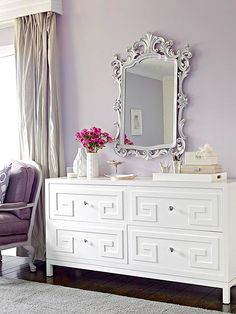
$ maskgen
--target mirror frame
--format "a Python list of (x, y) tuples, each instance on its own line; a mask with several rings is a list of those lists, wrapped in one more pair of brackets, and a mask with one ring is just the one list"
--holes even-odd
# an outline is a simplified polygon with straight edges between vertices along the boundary
[[(131, 156), (140, 157), (149, 160), (164, 155), (169, 154), (173, 155), (179, 161), (185, 150), (185, 143), (186, 137), (183, 130), (186, 121), (183, 117), (183, 112), (188, 103), (188, 99), (183, 90), (183, 83), (190, 70), (190, 65), (189, 60), (192, 56), (189, 45), (187, 45), (181, 50), (174, 51), (172, 48), (173, 44), (172, 40), (167, 41), (163, 38), (151, 33), (147, 33), (143, 38), (133, 44), (133, 46), (127, 49), (127, 57), (123, 59), (123, 58), (116, 54), (111, 64), (113, 68), (113, 77), (118, 84), (118, 96), (114, 104), (114, 109), (117, 113), (118, 120), (115, 124), (117, 130), (114, 142), (114, 151), (121, 157)], [(177, 87), (176, 108), (175, 113), (176, 119), (174, 127), (176, 136), (173, 145), (167, 144), (148, 147), (133, 145), (127, 145), (123, 144), (124, 140), (124, 111), (125, 105), (124, 101), (125, 79), (125, 70), (145, 59), (151, 57), (155, 57), (166, 60), (177, 60)]]

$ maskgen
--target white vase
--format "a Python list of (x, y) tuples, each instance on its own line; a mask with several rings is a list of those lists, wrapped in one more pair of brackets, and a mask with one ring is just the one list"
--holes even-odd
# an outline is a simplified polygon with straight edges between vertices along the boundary
[(83, 148), (78, 148), (78, 152), (74, 160), (73, 165), (73, 169), (74, 173), (76, 173), (78, 177), (85, 177), (86, 175), (87, 170), (86, 165), (87, 163), (86, 158), (87, 160), (86, 150)]
[(96, 177), (100, 176), (99, 175), (99, 169), (98, 158), (98, 154), (96, 153), (87, 153), (87, 177), (88, 179)]

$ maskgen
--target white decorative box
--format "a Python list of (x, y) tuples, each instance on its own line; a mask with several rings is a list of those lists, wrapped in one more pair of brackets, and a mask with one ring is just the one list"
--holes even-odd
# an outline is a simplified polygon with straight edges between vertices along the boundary
[(212, 147), (208, 144), (206, 144), (204, 145), (199, 147), (197, 152), (186, 152), (185, 155), (185, 165), (214, 165), (218, 164), (218, 157), (216, 153)]
[(227, 180), (227, 174), (225, 171), (224, 173), (210, 174), (184, 174), (164, 173), (153, 173), (153, 181), (172, 181), (199, 182), (212, 182), (223, 181)]
[(184, 161), (185, 165), (213, 165), (218, 164), (218, 157), (217, 155), (205, 156), (201, 155), (196, 152), (186, 152), (185, 155), (185, 159)]

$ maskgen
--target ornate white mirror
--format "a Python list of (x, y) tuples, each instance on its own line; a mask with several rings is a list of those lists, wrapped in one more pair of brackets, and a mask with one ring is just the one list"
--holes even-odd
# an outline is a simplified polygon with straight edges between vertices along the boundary
[(122, 157), (132, 155), (148, 159), (154, 158), (169, 153), (175, 155), (176, 159), (180, 159), (185, 149), (185, 137), (183, 130), (185, 120), (183, 117), (183, 110), (187, 104), (188, 100), (183, 91), (183, 81), (188, 74), (190, 69), (189, 60), (192, 56), (188, 45), (183, 49), (175, 52), (172, 48), (173, 42), (147, 32), (144, 38), (142, 38), (131, 47), (127, 49), (128, 54), (126, 58), (122, 59), (119, 55), (115, 55), (112, 62), (114, 79), (118, 82), (119, 92), (114, 107), (118, 115), (118, 121), (116, 122), (117, 132), (115, 139), (115, 152)]

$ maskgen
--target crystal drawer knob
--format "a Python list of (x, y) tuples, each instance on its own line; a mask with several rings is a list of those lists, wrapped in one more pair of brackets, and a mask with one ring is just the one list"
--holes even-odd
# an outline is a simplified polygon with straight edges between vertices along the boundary
[(87, 201), (84, 201), (84, 204), (85, 206), (89, 204), (88, 203)]
[(174, 248), (170, 247), (169, 250), (172, 254), (174, 252)]
[(174, 209), (174, 207), (173, 206), (169, 206), (169, 211), (173, 211)]
[(86, 239), (84, 239), (84, 243), (88, 243), (88, 240)]

